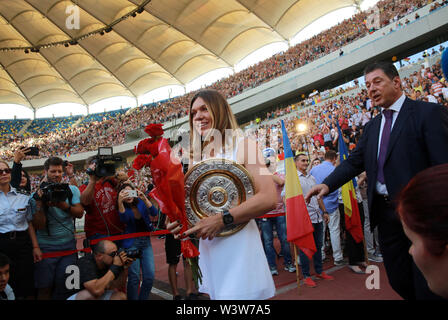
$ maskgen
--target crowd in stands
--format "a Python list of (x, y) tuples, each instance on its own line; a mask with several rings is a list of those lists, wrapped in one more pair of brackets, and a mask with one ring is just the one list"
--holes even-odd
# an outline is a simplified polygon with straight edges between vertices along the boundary
[(0, 142), (7, 141), (8, 138), (12, 136), (17, 136), (20, 131), (23, 127), (29, 120), (20, 120), (16, 119), (18, 120), (0, 120)]
[[(271, 121), (284, 116), (285, 124), (290, 135), (292, 149), (301, 152), (309, 153), (312, 160), (317, 159), (322, 159), (325, 152), (330, 149), (336, 151), (338, 133), (335, 121), (337, 120), (345, 136), (346, 141), (350, 149), (354, 148), (358, 139), (362, 133), (362, 128), (367, 122), (378, 114), (378, 109), (370, 107), (367, 91), (363, 88), (358, 86), (342, 89), (332, 90), (331, 97), (317, 107), (313, 106), (315, 100), (311, 99), (269, 112), (263, 118), (259, 117), (256, 122), (246, 128), (247, 134), (256, 138), (260, 144), (267, 143), (267, 147), (273, 147), (278, 150), (282, 149), (281, 125), (279, 121), (273, 122)], [(448, 108), (448, 84), (442, 74), (440, 63), (427, 67), (422, 63), (421, 69), (402, 79), (402, 85), (407, 96), (412, 99), (438, 103), (444, 105)], [(70, 136), (66, 136), (66, 140), (75, 143), (74, 147), (81, 152), (88, 141), (97, 135), (95, 126), (87, 126), (87, 121), (85, 126), (77, 128), (80, 134), (81, 140), (70, 140)], [(107, 139), (109, 126), (115, 121), (111, 119), (94, 123), (104, 132), (99, 138)], [(142, 170), (136, 181), (142, 190), (146, 190), (150, 182)], [(127, 117), (122, 113), (123, 120), (127, 128), (136, 128), (138, 117)], [(30, 175), (32, 191), (37, 188), (43, 176), (39, 175)], [(75, 178), (80, 184), (88, 180), (88, 176), (82, 171), (75, 171)], [(58, 145), (48, 146), (47, 152), (59, 152)], [(300, 122), (306, 125), (305, 132), (298, 132), (297, 126)], [(113, 145), (123, 143), (124, 135), (120, 136), (115, 133), (114, 137), (120, 142)], [(131, 163), (125, 163), (122, 169), (126, 173), (131, 167)], [(58, 140), (57, 132), (47, 135)], [(439, 50), (444, 51), (442, 45)], [(35, 141), (44, 141), (37, 138)], [(347, 95), (341, 96), (346, 91)], [(86, 144), (79, 143), (83, 140)], [(358, 92), (353, 90), (358, 88)]]
[[(34, 146), (39, 148), (39, 158), (47, 157), (53, 154), (57, 154), (63, 156), (94, 150), (101, 146), (108, 145), (111, 141), (110, 137), (114, 137), (113, 145), (124, 144), (126, 133), (130, 128), (125, 124), (132, 119), (126, 119), (123, 111), (120, 112), (104, 113), (97, 115), (89, 115), (76, 126), (72, 127), (57, 127), (53, 124), (61, 119), (36, 120), (38, 124), (25, 134), (26, 137), (22, 137), (10, 135), (4, 138), (4, 145), (0, 150), (0, 159), (9, 160), (13, 159), (13, 154), (11, 150), (15, 150), (20, 146)], [(46, 129), (50, 127), (54, 128), (51, 131)], [(39, 123), (44, 125), (39, 127)], [(79, 116), (76, 120), (80, 120)]]
[[(278, 150), (282, 148), (281, 127), (280, 120), (273, 124), (271, 121), (264, 123), (264, 121), (291, 114), (284, 119), (287, 130), (290, 135), (292, 149), (310, 154), (311, 159), (322, 158), (326, 150), (331, 149), (336, 150), (338, 135), (336, 120), (344, 134), (345, 139), (350, 149), (354, 148), (358, 139), (362, 133), (362, 129), (368, 121), (376, 116), (380, 110), (376, 108), (371, 108), (366, 89), (362, 89), (359, 93), (326, 100), (321, 106), (308, 108), (301, 112), (293, 112), (298, 110), (296, 105), (290, 106), (267, 113), (266, 118), (261, 121), (259, 126), (249, 127), (251, 134), (259, 140), (266, 139), (270, 147), (272, 143), (277, 145)], [(406, 95), (411, 99), (437, 103), (448, 107), (448, 82), (444, 79), (439, 61), (434, 65), (426, 67), (422, 63), (420, 71), (413, 72), (409, 77), (402, 78), (402, 86)], [(296, 126), (301, 123), (306, 125), (304, 132), (300, 132)]]
[[(12, 171), (6, 162), (0, 161), (1, 177), (0, 186), (3, 193), (22, 201), (28, 200), (19, 222), (8, 219), (0, 220), (1, 233), (8, 234), (0, 243), (0, 269), (13, 267), (14, 281), (10, 284), (19, 299), (29, 298), (35, 288), (39, 289), (37, 299), (126, 299), (126, 295), (121, 291), (108, 292), (107, 288), (115, 282), (116, 289), (122, 289), (128, 278), (128, 296), (133, 291), (133, 299), (148, 299), (154, 277), (154, 259), (149, 238), (142, 250), (148, 250), (146, 262), (141, 257), (138, 263), (148, 263), (148, 269), (142, 268), (142, 284), (144, 295), (138, 298), (139, 269), (129, 261), (120, 263), (118, 255), (127, 255), (111, 242), (104, 242), (93, 248), (93, 254), (84, 256), (76, 262), (81, 269), (83, 282), (81, 290), (74, 292), (50, 291), (64, 284), (58, 282), (57, 276), (64, 276), (64, 259), (42, 259), (42, 252), (56, 252), (76, 249), (74, 219), (86, 215), (86, 236), (90, 240), (121, 232), (128, 233), (153, 231), (152, 218), (157, 214), (147, 196), (152, 184), (148, 173), (144, 170), (140, 171), (129, 186), (125, 184), (131, 166), (128, 162), (118, 171), (114, 181), (88, 175), (85, 170), (69, 171), (61, 159), (50, 158), (41, 174), (28, 176), (29, 187), (21, 181), (15, 187), (10, 183), (13, 170), (23, 171), (15, 162)], [(327, 96), (320, 94), (319, 99), (311, 98), (267, 113), (264, 119), (258, 118), (255, 125), (248, 126), (247, 134), (257, 139), (260, 144), (273, 148), (281, 159), (282, 151), (281, 124), (275, 120), (283, 116), (292, 148), (297, 154), (304, 153), (311, 159), (308, 172), (322, 161), (329, 150), (338, 151), (338, 124), (350, 150), (354, 149), (366, 123), (378, 114), (379, 109), (371, 106), (366, 90), (356, 83), (354, 88), (335, 90)], [(191, 94), (161, 103), (80, 118), (67, 118), (58, 125), (54, 119), (40, 120), (30, 127), (25, 136), (17, 137), (23, 122), (14, 127), (2, 127), (2, 132), (9, 133), (2, 137), (1, 159), (12, 160), (20, 146), (37, 146), (40, 150), (40, 157), (64, 156), (96, 149), (100, 146), (124, 144), (126, 133), (152, 122), (166, 122), (186, 115)], [(244, 89), (255, 86), (294, 69), (318, 57), (329, 53), (369, 32), (364, 23), (366, 13), (360, 13), (332, 29), (335, 35), (326, 32), (299, 45), (228, 78), (211, 85), (229, 97), (241, 93)], [(406, 95), (412, 99), (438, 103), (448, 107), (448, 86), (439, 62), (431, 66), (422, 64), (421, 69), (402, 79), (402, 86)], [(384, 11), (382, 25), (393, 23), (399, 18), (428, 3), (427, 1), (404, 0), (400, 1), (382, 1), (378, 4)], [(46, 200), (38, 191), (43, 179), (69, 183), (72, 191), (69, 199), (56, 203)], [(20, 257), (15, 249), (21, 245), (17, 240), (12, 248), (10, 233), (25, 239), (28, 233), (33, 243), (27, 243), (29, 250)], [(17, 284), (26, 280), (14, 269), (23, 262), (29, 268), (21, 270), (22, 274), (35, 275), (35, 282), (22, 287)], [(372, 244), (369, 259), (380, 263), (377, 244)], [(129, 245), (121, 244), (127, 249), (132, 249), (143, 244), (133, 240)], [(127, 194), (135, 189), (139, 195), (133, 200)], [(306, 124), (302, 133), (296, 129), (299, 123)], [(45, 271), (47, 265), (55, 270), (53, 275)], [(285, 270), (293, 273), (296, 269), (290, 264)], [(364, 196), (358, 196), (358, 201), (361, 206)], [(43, 213), (51, 208), (52, 215)], [(10, 192), (13, 186), (19, 192)], [(103, 213), (109, 216), (104, 221)], [(99, 282), (105, 284), (98, 289)], [(31, 198), (29, 192), (35, 192)], [(326, 255), (323, 249), (322, 258)]]
[[(58, 154), (62, 156), (88, 151), (96, 150), (99, 145), (118, 145), (124, 143), (127, 132), (138, 129), (151, 122), (167, 122), (186, 116), (189, 108), (189, 102), (197, 91), (193, 91), (182, 96), (124, 111), (100, 115), (89, 115), (79, 123), (74, 125), (78, 117), (71, 117), (63, 119), (43, 120), (34, 120), (23, 136), (17, 136), (18, 129), (12, 130), (3, 126), (11, 126), (7, 120), (6, 124), (0, 123), (3, 145), (8, 145), (8, 148), (0, 148), (0, 159), (11, 160), (13, 156), (10, 150), (21, 145), (28, 146), (36, 146), (40, 148), (40, 157), (47, 157), (51, 154)], [(368, 22), (376, 11), (372, 9), (358, 13), (335, 26), (319, 34), (288, 49), (235, 74), (214, 83), (208, 87), (221, 91), (228, 99), (247, 90), (285, 74), (330, 53), (338, 50), (343, 46), (376, 31), (374, 24)], [(392, 25), (392, 29), (401, 27), (399, 19), (421, 8), (426, 5), (431, 4), (431, 11), (447, 4), (448, 1), (414, 0), (385, 0), (377, 3), (381, 19), (379, 29), (387, 25)]]

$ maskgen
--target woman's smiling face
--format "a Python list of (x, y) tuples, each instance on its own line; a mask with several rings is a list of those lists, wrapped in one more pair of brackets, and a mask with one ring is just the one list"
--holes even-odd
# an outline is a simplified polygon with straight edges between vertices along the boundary
[(208, 108), (204, 101), (200, 96), (194, 102), (191, 109), (191, 116), (194, 128), (201, 136), (205, 136), (207, 134), (208, 130), (212, 128), (213, 120)]

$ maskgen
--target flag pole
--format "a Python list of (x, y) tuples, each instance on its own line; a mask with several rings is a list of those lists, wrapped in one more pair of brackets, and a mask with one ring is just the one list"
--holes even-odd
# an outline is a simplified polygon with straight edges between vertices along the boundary
[(297, 283), (298, 293), (300, 296), (300, 284), (299, 271), (299, 267), (297, 259), (298, 259), (297, 248), (295, 244), (293, 244), (294, 250), (294, 256), (296, 271), (296, 277)]
[(364, 251), (365, 255), (364, 253), (366, 265), (369, 265), (368, 254), (366, 248), (365, 236), (363, 240), (364, 246)]
[[(365, 261), (366, 265), (369, 265), (368, 255), (367, 250), (365, 237), (365, 233), (363, 232), (363, 239), (364, 253)], [(363, 230), (364, 231), (364, 227)]]

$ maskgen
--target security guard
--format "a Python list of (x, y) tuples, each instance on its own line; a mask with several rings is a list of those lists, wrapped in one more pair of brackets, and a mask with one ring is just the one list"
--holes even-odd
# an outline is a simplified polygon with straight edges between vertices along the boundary
[(17, 299), (31, 298), (34, 294), (34, 290), (33, 267), (34, 259), (40, 259), (41, 255), (34, 230), (31, 223), (32, 217), (30, 205), (30, 195), (23, 191), (19, 191), (10, 185), (11, 177), (11, 170), (6, 162), (0, 160), (0, 251), (9, 257), (11, 261), (10, 284), (14, 291)]

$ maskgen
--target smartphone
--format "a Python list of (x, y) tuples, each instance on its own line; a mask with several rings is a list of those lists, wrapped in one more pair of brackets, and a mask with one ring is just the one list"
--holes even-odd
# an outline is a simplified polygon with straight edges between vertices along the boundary
[(135, 190), (129, 190), (127, 191), (128, 197), (131, 197), (136, 198), (137, 196), (137, 191)]
[(29, 151), (26, 153), (24, 154), (26, 155), (37, 156), (39, 155), (39, 151), (38, 147), (29, 147)]

